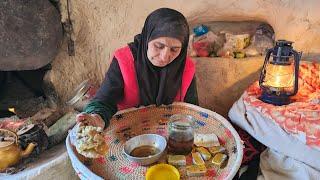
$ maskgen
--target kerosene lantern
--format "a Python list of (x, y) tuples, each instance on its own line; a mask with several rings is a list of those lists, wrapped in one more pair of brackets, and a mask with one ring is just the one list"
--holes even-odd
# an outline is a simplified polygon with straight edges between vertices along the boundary
[[(259, 84), (262, 90), (262, 94), (260, 98), (264, 102), (276, 105), (285, 105), (290, 103), (290, 97), (296, 94), (298, 90), (298, 80), (299, 66), (299, 62), (301, 58), (302, 52), (298, 52), (293, 49), (292, 44), (294, 42), (283, 40), (278, 40), (275, 46), (267, 51), (263, 67), (260, 75)], [(273, 60), (269, 60), (271, 55), (272, 59)]]

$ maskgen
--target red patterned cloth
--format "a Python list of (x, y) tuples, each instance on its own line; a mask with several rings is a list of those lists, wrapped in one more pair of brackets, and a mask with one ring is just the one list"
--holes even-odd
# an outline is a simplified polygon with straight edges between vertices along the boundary
[(12, 131), (16, 131), (18, 129), (23, 125), (24, 125), (27, 120), (28, 119), (21, 119), (7, 118), (4, 118), (0, 119), (0, 128), (4, 129), (8, 129)]
[(301, 140), (308, 145), (320, 148), (320, 63), (310, 63), (304, 62), (300, 64), (299, 73), (299, 86), (298, 93), (292, 97), (293, 103), (286, 105), (281, 106), (277, 106), (270, 104), (265, 103), (258, 99), (261, 94), (261, 90), (259, 86), (258, 82), (256, 82), (248, 88), (244, 94), (243, 99), (245, 103), (254, 107), (260, 112), (267, 117), (275, 122), (290, 134), (297, 135), (301, 138), (305, 138)]
[(244, 144), (243, 153), (243, 157), (241, 165), (247, 165), (252, 161), (256, 160), (260, 158), (260, 154), (266, 149), (266, 146), (265, 146), (258, 141), (244, 130), (238, 127), (237, 125), (233, 124), (234, 129), (235, 128)]

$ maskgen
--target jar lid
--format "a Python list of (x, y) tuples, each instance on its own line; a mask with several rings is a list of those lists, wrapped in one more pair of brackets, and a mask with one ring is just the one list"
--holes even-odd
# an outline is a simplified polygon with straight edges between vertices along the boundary
[(172, 115), (169, 119), (170, 120), (169, 125), (173, 127), (181, 128), (185, 129), (187, 128), (194, 127), (195, 121), (193, 117), (193, 116), (185, 114), (174, 114), (176, 115)]
[(74, 94), (74, 95), (70, 100), (66, 102), (68, 106), (69, 105), (73, 105), (81, 99), (89, 89), (90, 87), (89, 79), (88, 79), (84, 81), (75, 89), (75, 90), (73, 94)]
[(146, 180), (157, 179), (162, 179), (179, 180), (180, 178), (180, 174), (177, 168), (173, 166), (168, 164), (156, 164), (147, 169), (146, 176)]

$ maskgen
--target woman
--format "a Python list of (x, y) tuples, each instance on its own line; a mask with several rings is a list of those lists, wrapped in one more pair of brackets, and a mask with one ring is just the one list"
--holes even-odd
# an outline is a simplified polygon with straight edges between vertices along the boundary
[(194, 78), (195, 69), (194, 65), (190, 58), (187, 58), (187, 49), (189, 38), (189, 29), (188, 24), (184, 16), (179, 12), (175, 10), (167, 8), (162, 8), (156, 10), (149, 15), (146, 20), (141, 34), (136, 35), (133, 42), (122, 48), (116, 50), (108, 71), (103, 82), (94, 99), (88, 104), (83, 113), (77, 116), (77, 122), (84, 122), (89, 125), (105, 127), (109, 124), (109, 119), (119, 110), (132, 107), (145, 106), (155, 104), (158, 106), (162, 104), (170, 104), (176, 101), (182, 101), (198, 105), (195, 76)]

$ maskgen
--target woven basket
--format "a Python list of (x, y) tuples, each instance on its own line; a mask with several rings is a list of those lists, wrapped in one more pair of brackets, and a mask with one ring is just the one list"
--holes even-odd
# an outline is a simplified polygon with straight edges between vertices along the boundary
[[(134, 136), (142, 134), (155, 133), (167, 137), (167, 123), (170, 116), (174, 114), (181, 113), (192, 115), (196, 120), (196, 124), (195, 132), (202, 133), (214, 133), (218, 136), (220, 143), (227, 149), (228, 159), (227, 165), (221, 169), (212, 165), (207, 166), (208, 171), (204, 177), (186, 177), (185, 167), (180, 167), (179, 169), (182, 179), (232, 179), (239, 168), (242, 160), (243, 149), (239, 136), (235, 130), (227, 120), (218, 114), (209, 110), (193, 105), (185, 103), (175, 103), (171, 105), (158, 107), (152, 106), (130, 109), (118, 112), (112, 119), (110, 125), (105, 131), (105, 139), (109, 146), (108, 154), (103, 158), (88, 160), (78, 154), (70, 142), (70, 135), (68, 135), (66, 142), (67, 150), (74, 168), (81, 179), (101, 179), (101, 177), (105, 179), (145, 179), (145, 172), (149, 166), (141, 166), (127, 159), (122, 150), (125, 141)], [(187, 164), (192, 164), (192, 160), (191, 156), (187, 156)], [(159, 161), (166, 163), (166, 154)]]

